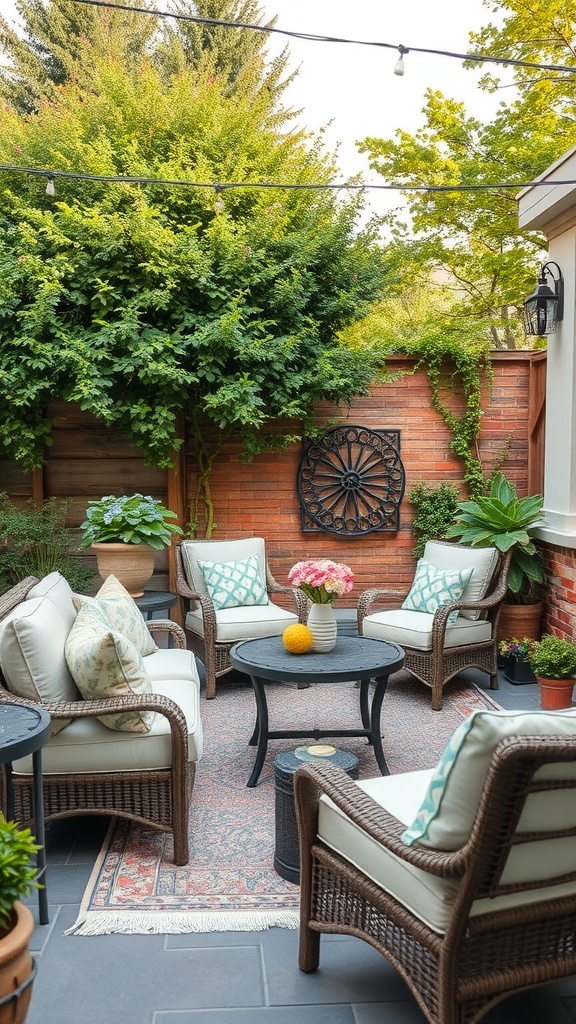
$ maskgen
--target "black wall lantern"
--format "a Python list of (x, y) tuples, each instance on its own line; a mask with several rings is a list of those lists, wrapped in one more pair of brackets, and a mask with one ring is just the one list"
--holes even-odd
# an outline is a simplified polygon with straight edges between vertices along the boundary
[[(563, 319), (564, 283), (562, 272), (556, 262), (548, 262), (541, 265), (537, 289), (524, 301), (524, 318), (526, 335), (542, 336), (554, 333), (557, 322)], [(547, 282), (547, 276), (553, 285), (553, 291)]]

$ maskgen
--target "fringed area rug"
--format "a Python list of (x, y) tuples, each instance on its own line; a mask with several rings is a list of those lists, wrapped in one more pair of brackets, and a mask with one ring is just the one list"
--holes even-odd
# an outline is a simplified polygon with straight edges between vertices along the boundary
[[(295, 928), (298, 924), (299, 887), (279, 877), (273, 868), (275, 803), (274, 760), (278, 754), (314, 740), (271, 740), (258, 785), (252, 789), (245, 787), (254, 761), (254, 748), (247, 746), (256, 719), (252, 687), (231, 676), (219, 682), (216, 700), (201, 703), (206, 749), (197, 769), (191, 808), (189, 865), (176, 867), (172, 860), (172, 837), (122, 820), (113, 822), (87, 888), (78, 920), (72, 931), (76, 935), (171, 933), (266, 929), (273, 926)], [(490, 698), (475, 686), (454, 681), (446, 687), (442, 712), (431, 711), (429, 690), (402, 671), (391, 678), (381, 716), (384, 750), (391, 773), (433, 767), (457, 725), (474, 710), (498, 707)], [(357, 687), (352, 683), (320, 685), (300, 690), (290, 684), (273, 684), (268, 691), (270, 729), (353, 728), (360, 725)], [(361, 779), (379, 775), (372, 748), (361, 738), (347, 738), (335, 741), (359, 757)]]

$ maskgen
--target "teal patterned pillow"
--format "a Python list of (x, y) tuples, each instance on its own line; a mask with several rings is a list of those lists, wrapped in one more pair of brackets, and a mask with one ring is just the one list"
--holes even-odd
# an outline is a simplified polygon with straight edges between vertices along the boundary
[(409, 846), (420, 840), (427, 838), (430, 826), (438, 815), (447, 780), (461, 748), (472, 727), (476, 712), (473, 712), (465, 721), (460, 724), (452, 735), (437, 766), (417, 815), (412, 824), (402, 835), (402, 841)]
[(144, 657), (159, 650), (136, 603), (117, 578), (113, 575), (109, 575), (94, 598), (81, 595), (73, 595), (74, 606), (79, 610), (84, 604), (95, 603), (103, 610), (112, 627), (133, 643), (140, 655)]
[(269, 600), (265, 584), (261, 578), (258, 558), (255, 554), (243, 561), (223, 562), (211, 562), (198, 560), (198, 564), (203, 574), (207, 590), (216, 610), (244, 606), (267, 605)]
[[(460, 600), (473, 572), (473, 568), (460, 570), (439, 570), (421, 558), (417, 564), (415, 576), (410, 592), (401, 607), (404, 609), (433, 614), (439, 607)], [(452, 625), (456, 620), (458, 614), (457, 610), (449, 614), (448, 624)]]

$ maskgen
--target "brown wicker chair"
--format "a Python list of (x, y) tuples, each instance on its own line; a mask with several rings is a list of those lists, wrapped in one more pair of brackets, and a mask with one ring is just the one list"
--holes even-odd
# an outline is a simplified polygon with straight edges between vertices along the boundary
[[(480, 596), (471, 600), (465, 591), (460, 601), (444, 605), (437, 610), (433, 616), (422, 612), (403, 611), (398, 603), (406, 597), (406, 592), (379, 588), (368, 589), (360, 596), (357, 609), (358, 635), (399, 643), (405, 651), (405, 668), (431, 689), (431, 703), (433, 711), (442, 709), (444, 685), (463, 669), (478, 668), (490, 675), (490, 689), (498, 689), (497, 660), (497, 630), (500, 608), (506, 593), (511, 553), (502, 556), (494, 549), (473, 549), (437, 541), (427, 543), (423, 557), (440, 569), (449, 568), (452, 553), (456, 558), (454, 567), (462, 568), (480, 552), (484, 555), (493, 551), (493, 562), (484, 588), (479, 588)], [(448, 625), (448, 617), (455, 609), (460, 612), (455, 625)], [(383, 604), (389, 606), (387, 611), (381, 611)]]
[[(171, 734), (172, 764), (167, 768), (59, 774), (44, 773), (44, 803), (46, 820), (89, 814), (118, 815), (173, 834), (175, 864), (186, 864), (189, 858), (188, 841), (189, 807), (195, 773), (195, 764), (188, 759), (188, 730), (184, 713), (175, 701), (161, 694), (147, 694), (93, 701), (32, 701), (10, 692), (0, 670), (0, 702), (32, 703), (43, 706), (54, 720), (92, 718), (119, 711), (144, 710), (154, 711), (168, 719)], [(15, 817), (23, 823), (32, 821), (32, 774), (19, 774), (16, 767), (13, 776)], [(25, 599), (32, 587), (39, 582), (35, 577), (28, 577), (0, 598), (0, 620)], [(176, 623), (166, 620), (152, 620), (146, 624), (151, 631), (169, 631), (174, 646), (181, 649), (186, 647), (184, 632)]]
[[(575, 806), (576, 768), (576, 734), (569, 739), (555, 736), (509, 737), (496, 745), (483, 786), (478, 810), (466, 843), (450, 853), (417, 845), (406, 846), (401, 838), (405, 825), (364, 792), (339, 769), (328, 765), (302, 767), (294, 777), (300, 833), (301, 869), (301, 918), (299, 967), (307, 973), (319, 965), (320, 933), (347, 934), (364, 939), (381, 952), (406, 980), (429, 1024), (475, 1024), (498, 1002), (518, 991), (576, 974), (576, 819), (565, 803), (562, 821), (545, 820), (552, 801), (561, 795)], [(380, 885), (318, 836), (319, 801), (326, 796), (376, 844), (415, 871), (419, 868), (434, 885), (453, 885), (455, 894), (446, 911), (447, 921), (443, 930), (436, 930), (414, 913), (410, 890), (401, 903), (387, 877)], [(506, 861), (541, 839), (544, 851), (537, 855), (538, 875), (522, 878)], [(540, 813), (533, 814), (529, 832), (516, 830), (529, 795), (540, 801)], [(555, 874), (547, 854), (555, 843), (571, 844), (560, 874)], [(554, 761), (557, 778), (553, 780), (538, 768)]]
[[(206, 673), (205, 694), (207, 700), (216, 697), (216, 680), (234, 669), (229, 660), (229, 651), (235, 643), (258, 636), (280, 635), (289, 624), (297, 622), (306, 622), (308, 603), (304, 594), (298, 589), (277, 584), (266, 559), (264, 541), (260, 538), (251, 538), (241, 541), (203, 541), (185, 542), (174, 546), (178, 592), (189, 647), (204, 665)], [(201, 572), (196, 569), (197, 554), (201, 545), (203, 558), (212, 561), (231, 561), (246, 557), (246, 552), (256, 553), (262, 566), (268, 595), (287, 595), (294, 606), (294, 612), (286, 611), (273, 603), (260, 609), (238, 609), (233, 622), (223, 623), (224, 616), (216, 611), (204, 584)], [(262, 622), (258, 621), (258, 611), (262, 611)], [(183, 545), (187, 546), (187, 553), (183, 556)]]

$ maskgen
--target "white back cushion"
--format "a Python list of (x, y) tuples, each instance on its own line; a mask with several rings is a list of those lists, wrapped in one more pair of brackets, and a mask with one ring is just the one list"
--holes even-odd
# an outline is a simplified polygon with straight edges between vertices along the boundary
[(63, 620), (68, 631), (72, 628), (77, 612), (73, 602), (73, 593), (67, 580), (57, 571), (51, 573), (38, 582), (28, 593), (27, 598), (32, 599), (38, 597), (48, 597), (57, 608)]
[(254, 537), (239, 540), (227, 541), (183, 541), (181, 547), (184, 569), (190, 588), (203, 595), (208, 593), (204, 576), (198, 564), (198, 560), (216, 562), (229, 562), (245, 560), (253, 555), (257, 555), (261, 579), (266, 582), (266, 570), (265, 543), (263, 538)]
[[(499, 555), (497, 549), (492, 547), (480, 548), (467, 547), (463, 545), (442, 543), (437, 541), (428, 541), (425, 546), (423, 559), (438, 569), (443, 570), (453, 569), (460, 570), (472, 567), (473, 573), (461, 597), (461, 601), (477, 601), (486, 596), (497, 564)], [(458, 614), (466, 618), (477, 620), (482, 612), (471, 610), (460, 610)]]
[[(402, 837), (407, 846), (416, 843), (423, 846), (447, 850), (457, 850), (467, 841), (476, 813), (480, 796), (494, 750), (500, 740), (514, 736), (537, 736), (576, 737), (576, 708), (567, 711), (545, 712), (476, 711), (464, 721), (453, 734), (435, 771), (417, 815)], [(541, 823), (539, 816), (548, 803), (548, 811), (571, 824), (576, 823), (576, 802), (573, 789), (557, 792), (543, 801), (533, 796), (528, 799), (519, 829), (529, 831), (532, 826), (539, 827)], [(576, 777), (576, 761), (567, 768), (565, 765), (547, 766), (541, 771), (549, 778)], [(576, 842), (570, 844), (573, 850)]]
[[(64, 652), (69, 630), (66, 619), (56, 605), (46, 596), (27, 600), (16, 607), (0, 623), (0, 664), (9, 690), (14, 694), (36, 701), (77, 701), (81, 697), (67, 665)], [(53, 723), (53, 733), (68, 723), (59, 720)]]

